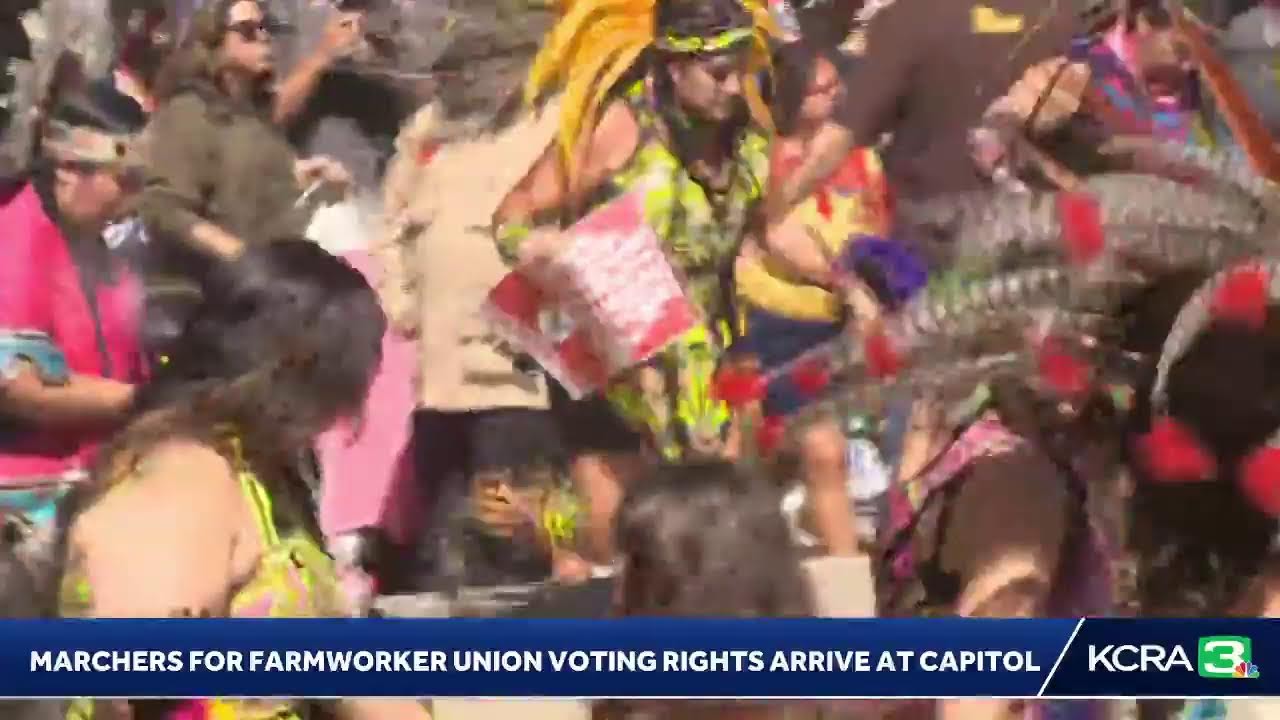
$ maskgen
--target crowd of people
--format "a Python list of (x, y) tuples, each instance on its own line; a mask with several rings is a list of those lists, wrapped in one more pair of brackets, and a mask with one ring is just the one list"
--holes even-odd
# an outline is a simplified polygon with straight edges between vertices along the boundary
[[(1280, 2), (1237, 8), (1221, 27), (1175, 3), (916, 0), (560, 0), (543, 7), (453, 8), (448, 2), (206, 0), (199, 4), (116, 0), (106, 13), (114, 34), (106, 67), (59, 35), (74, 0), (0, 10), (0, 48), (21, 74), (5, 75), (8, 174), (0, 200), (0, 607), (10, 617), (323, 617), (371, 614), (376, 595), (548, 581), (556, 614), (802, 617), (818, 613), (805, 556), (865, 557), (880, 616), (1061, 617), (1095, 615), (1272, 617), (1280, 608), (1274, 539), (1280, 526), (1280, 261), (1276, 260)], [(545, 299), (568, 298), (560, 260), (586, 222), (629, 202), (653, 236), (698, 322), (584, 398), (483, 312), (493, 287), (513, 272)], [(1108, 703), (958, 700), (865, 704), (600, 704), (601, 717), (1057, 718), (1108, 717)], [(81, 718), (427, 718), (420, 702), (79, 701), (54, 713)], [(1224, 703), (1144, 703), (1143, 719), (1225, 720)]]

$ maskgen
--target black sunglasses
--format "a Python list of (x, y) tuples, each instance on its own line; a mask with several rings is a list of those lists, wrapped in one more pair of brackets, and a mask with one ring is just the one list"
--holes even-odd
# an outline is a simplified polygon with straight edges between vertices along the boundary
[(246, 20), (229, 24), (226, 31), (235, 33), (247, 41), (263, 41), (271, 39), (277, 24), (265, 18), (261, 20)]

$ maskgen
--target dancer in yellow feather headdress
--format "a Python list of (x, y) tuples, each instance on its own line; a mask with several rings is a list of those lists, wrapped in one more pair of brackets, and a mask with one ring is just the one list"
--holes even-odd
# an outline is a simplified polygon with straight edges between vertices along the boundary
[[(560, 18), (535, 60), (526, 85), (526, 97), (533, 101), (548, 91), (564, 89), (564, 97), (559, 140), (570, 175), (575, 175), (576, 153), (581, 138), (592, 131), (603, 104), (618, 82), (637, 64), (646, 51), (689, 56), (745, 51), (747, 60), (745, 83), (742, 93), (756, 119), (763, 127), (770, 127), (767, 109), (761, 97), (758, 73), (768, 68), (770, 55), (769, 38), (777, 32), (764, 0), (560, 0), (557, 6)], [(732, 4), (739, 12), (715, 13), (715, 4)], [(740, 18), (715, 18), (719, 15), (739, 14)]]
[(561, 92), (558, 136), (522, 182), (510, 192), (494, 216), (495, 240), (509, 264), (536, 265), (553, 252), (561, 230), (587, 212), (627, 192), (642, 192), (646, 218), (666, 248), (668, 257), (706, 321), (703, 327), (647, 365), (617, 380), (607, 393), (613, 407), (652, 440), (653, 448), (668, 458), (724, 453), (729, 435), (730, 410), (710, 394), (710, 377), (730, 338), (729, 288), (723, 286), (748, 227), (748, 218), (767, 181), (769, 117), (759, 89), (769, 66), (773, 22), (762, 0), (560, 0), (559, 18), (534, 61), (525, 90), (532, 103), (554, 92)]

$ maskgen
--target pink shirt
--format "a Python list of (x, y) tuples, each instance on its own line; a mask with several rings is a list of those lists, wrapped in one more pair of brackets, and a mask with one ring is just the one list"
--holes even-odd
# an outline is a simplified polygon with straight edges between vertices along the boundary
[[(119, 258), (112, 258), (107, 276), (92, 284), (95, 309), (88, 301), (80, 269), (73, 259), (66, 237), (46, 210), (34, 186), (28, 185), (0, 207), (0, 333), (29, 330), (45, 333), (64, 353), (70, 373), (138, 382), (144, 378), (145, 364), (141, 346), (142, 284)], [(0, 487), (28, 485), (66, 477), (86, 468), (94, 450), (109, 432), (102, 430), (50, 430), (25, 427), (16, 421), (0, 419)]]
[[(416, 508), (421, 506), (413, 484), (412, 419), (416, 399), (414, 391), (418, 357), (415, 343), (389, 329), (383, 339), (381, 367), (371, 386), (363, 411), (363, 422), (358, 429), (344, 426), (332, 429), (318, 438), (317, 449), (324, 478), (319, 512), (322, 529), (329, 538), (361, 528), (381, 528), (394, 541), (403, 543), (411, 539)], [(344, 258), (374, 284), (380, 271), (375, 260), (365, 251), (345, 253)]]

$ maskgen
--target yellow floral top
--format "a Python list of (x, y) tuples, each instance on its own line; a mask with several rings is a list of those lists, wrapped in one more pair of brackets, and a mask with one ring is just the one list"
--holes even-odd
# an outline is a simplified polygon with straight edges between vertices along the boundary
[[(268, 618), (299, 618), (340, 616), (344, 614), (345, 605), (332, 560), (312, 535), (301, 529), (281, 535), (275, 523), (271, 498), (266, 489), (241, 456), (238, 443), (233, 442), (237, 479), (256, 520), (265, 548), (256, 573), (231, 594), (229, 617)], [(204, 716), (212, 720), (302, 720), (306, 713), (295, 702), (286, 700), (211, 700), (191, 701), (204, 704)], [(60, 588), (60, 606), (63, 616), (86, 617), (92, 610), (92, 589), (83, 575), (77, 571), (73, 557)], [(73, 703), (67, 716), (72, 720), (92, 720), (93, 702), (83, 699)]]
[[(878, 156), (872, 148), (853, 151), (839, 171), (822, 187), (793, 211), (792, 218), (811, 230), (831, 257), (838, 257), (853, 238), (866, 235), (883, 237), (890, 227), (884, 175)], [(735, 269), (737, 293), (748, 305), (795, 320), (819, 322), (838, 320), (843, 309), (841, 300), (824, 289), (795, 279), (775, 262), (767, 258), (744, 258)], [(786, 168), (774, 167), (773, 181), (786, 173)]]

